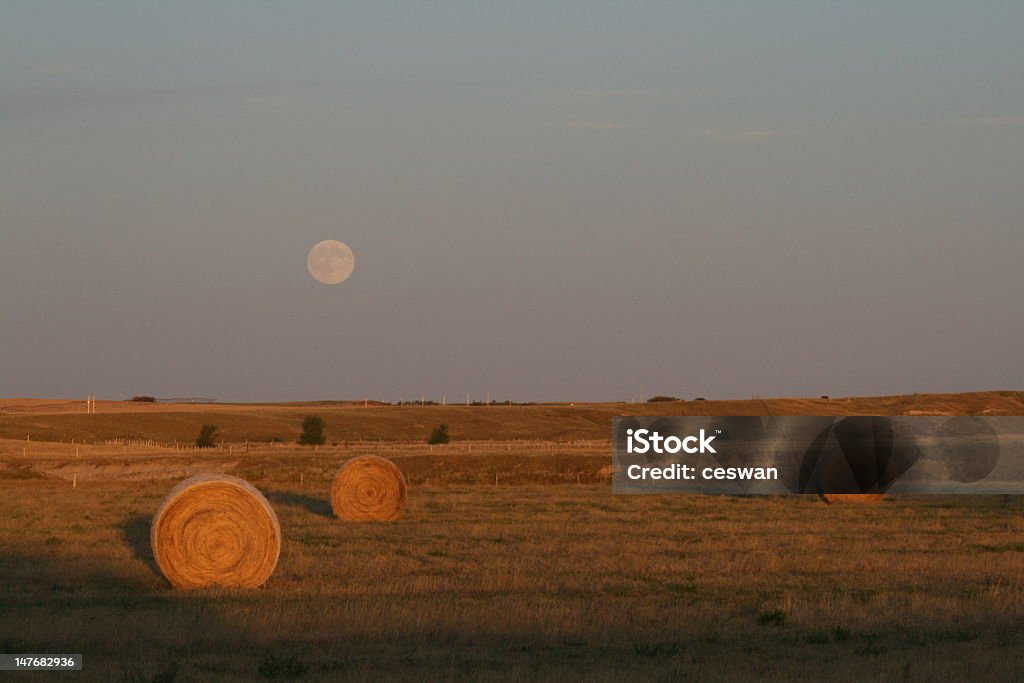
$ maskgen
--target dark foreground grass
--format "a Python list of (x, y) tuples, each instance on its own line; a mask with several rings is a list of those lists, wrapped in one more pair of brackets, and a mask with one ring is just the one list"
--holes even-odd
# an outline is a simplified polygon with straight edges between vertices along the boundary
[[(0, 652), (83, 652), (85, 673), (61, 675), (71, 680), (124, 681), (264, 680), (570, 680), (685, 679), (731, 681), (779, 677), (825, 680), (1015, 680), (1024, 672), (1024, 501), (1012, 497), (891, 499), (878, 506), (830, 506), (798, 498), (612, 497), (608, 485), (432, 486), (413, 488), (406, 517), (397, 523), (344, 524), (330, 517), (324, 488), (257, 480), (278, 511), (285, 540), (281, 561), (269, 583), (259, 591), (172, 591), (155, 571), (148, 545), (149, 519), (170, 485), (166, 482), (84, 482), (73, 491), (66, 482), (34, 479), (0, 481)], [(24, 680), (42, 680), (45, 674), (24, 674)]]

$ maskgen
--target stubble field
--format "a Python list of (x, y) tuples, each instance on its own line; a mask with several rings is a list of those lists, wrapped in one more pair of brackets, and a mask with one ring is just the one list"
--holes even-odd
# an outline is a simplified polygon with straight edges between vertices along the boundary
[[(506, 680), (635, 679), (755, 680), (770, 675), (831, 680), (1014, 680), (1024, 665), (1024, 500), (1011, 496), (891, 498), (879, 505), (827, 505), (808, 497), (613, 496), (602, 469), (610, 462), (608, 439), (513, 436), (430, 448), (420, 442), (340, 441), (319, 449), (238, 441), (210, 452), (175, 451), (173, 446), (80, 444), (81, 435), (71, 437), (60, 413), (0, 417), (39, 420), (54, 441), (16, 439), (8, 420), (0, 445), (0, 652), (82, 652), (86, 670), (77, 679), (106, 681), (464, 679)], [(265, 493), (280, 518), (284, 546), (277, 570), (262, 589), (185, 592), (172, 589), (156, 572), (149, 547), (149, 522), (162, 497), (183, 475), (219, 470), (245, 477)], [(409, 507), (398, 522), (351, 524), (332, 518), (327, 495), (331, 478), (344, 459), (372, 452), (393, 459), (410, 481)], [(92, 422), (87, 441), (115, 438), (98, 432), (131, 423), (131, 410)], [(174, 435), (153, 429), (136, 436), (169, 445)], [(385, 418), (403, 422), (411, 413), (381, 407)], [(407, 430), (436, 419), (416, 412)], [(153, 406), (151, 417), (158, 423), (173, 414)], [(443, 414), (457, 438), (460, 421)], [(201, 409), (188, 419), (206, 420)], [(679, 414), (670, 404), (660, 414)]]

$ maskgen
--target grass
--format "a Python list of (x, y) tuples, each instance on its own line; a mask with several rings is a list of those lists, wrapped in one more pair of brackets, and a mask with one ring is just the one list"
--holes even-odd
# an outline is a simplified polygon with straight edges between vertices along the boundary
[(25, 440), (27, 435), (36, 440), (94, 443), (110, 439), (152, 440), (193, 444), (203, 423), (214, 423), (220, 427), (220, 438), (227, 442), (272, 442), (276, 437), (290, 443), (298, 442), (303, 419), (312, 411), (326, 420), (325, 436), (329, 444), (351, 441), (425, 441), (438, 423), (448, 424), (452, 441), (477, 440), (532, 440), (559, 441), (609, 439), (610, 418), (619, 415), (896, 415), (905, 414), (1024, 415), (1024, 391), (820, 399), (810, 398), (686, 401), (655, 403), (553, 404), (500, 406), (390, 406), (335, 403), (299, 404), (166, 404), (100, 401), (95, 415), (84, 414), (84, 402), (0, 398), (0, 438)]
[[(409, 680), (637, 680), (749, 681), (775, 677), (830, 680), (1014, 680), (1024, 666), (1024, 500), (1015, 496), (888, 498), (881, 505), (826, 505), (805, 497), (613, 496), (601, 470), (610, 462), (606, 422), (600, 440), (524, 438), (554, 429), (547, 413), (530, 416), (528, 407), (471, 408), (474, 430), (510, 414), (509, 439), (427, 446), (419, 436), (402, 444), (397, 438), (444, 419), (457, 437), (460, 414), (428, 415), (434, 408), (316, 407), (331, 424), (330, 410), (371, 410), (396, 429), (394, 440), (333, 445), (314, 450), (286, 444), (188, 454), (166, 448), (69, 444), (67, 415), (0, 415), (0, 432), (10, 435), (29, 420), (61, 441), (0, 440), (0, 652), (82, 652), (86, 670), (75, 678), (96, 681)], [(156, 570), (148, 544), (150, 519), (175, 481), (199, 471), (223, 471), (247, 477), (268, 496), (281, 521), (284, 549), (276, 572), (261, 590), (173, 591)], [(332, 518), (327, 497), (331, 479), (342, 460), (370, 452), (394, 459), (412, 484), (406, 516), (395, 523), (346, 524)], [(120, 414), (71, 416), (95, 432), (129, 430), (141, 439), (167, 440), (164, 421), (179, 417), (170, 406)], [(308, 407), (205, 407), (238, 415), (237, 429), (249, 429), (263, 414), (279, 432), (291, 409), (297, 430)], [(621, 407), (536, 407), (572, 424), (607, 418), (559, 413), (581, 408), (602, 416)], [(986, 406), (930, 397), (898, 406), (940, 405), (965, 412)], [(197, 410), (181, 412), (187, 420), (226, 422)], [(997, 394), (992, 405), (1008, 406), (1019, 394)], [(655, 405), (665, 415), (696, 403)]]
[[(149, 518), (169, 486), (163, 482), (88, 481), (73, 491), (64, 481), (32, 480), (0, 482), (6, 552), (0, 559), (0, 633), (10, 635), (2, 651), (84, 652), (87, 680), (397, 679), (456, 678), (554, 680), (588, 671), (595, 680), (690, 677), (706, 680), (753, 680), (769, 674), (859, 681), (868, 670), (881, 679), (926, 680), (942, 677), (1010, 680), (1023, 665), (1024, 553), (1013, 548), (1024, 533), (1024, 504), (1016, 499), (892, 499), (879, 506), (827, 506), (801, 498), (613, 497), (605, 484), (429, 485), (413, 490), (406, 518), (393, 524), (343, 524), (325, 514), (316, 491), (268, 480), (255, 482), (274, 499), (285, 539), (281, 562), (267, 586), (255, 591), (216, 590), (192, 593), (171, 590), (154, 569), (148, 545)], [(979, 554), (978, 545), (1006, 550)]]

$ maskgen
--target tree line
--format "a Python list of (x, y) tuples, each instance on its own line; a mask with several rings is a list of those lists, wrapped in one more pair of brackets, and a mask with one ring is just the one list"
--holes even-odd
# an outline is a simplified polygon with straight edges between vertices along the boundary
[[(298, 443), (305, 446), (318, 446), (326, 443), (326, 422), (318, 415), (309, 415), (302, 421), (302, 429)], [(211, 448), (215, 446), (217, 437), (219, 433), (219, 426), (213, 423), (206, 423), (201, 426), (195, 445), (200, 448)], [(436, 426), (425, 440), (430, 445), (450, 443), (449, 427), (443, 423)]]

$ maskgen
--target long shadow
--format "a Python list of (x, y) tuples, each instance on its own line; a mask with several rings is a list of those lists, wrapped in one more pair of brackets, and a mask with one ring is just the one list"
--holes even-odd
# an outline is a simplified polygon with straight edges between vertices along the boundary
[(290, 492), (269, 490), (265, 490), (263, 494), (273, 503), (278, 503), (283, 505), (300, 506), (314, 514), (328, 518), (333, 518), (333, 512), (329, 501), (301, 494)]
[(131, 549), (134, 556), (138, 559), (146, 563), (156, 576), (163, 576), (153, 556), (150, 541), (150, 533), (152, 517), (140, 514), (131, 516), (119, 527), (125, 541)]

